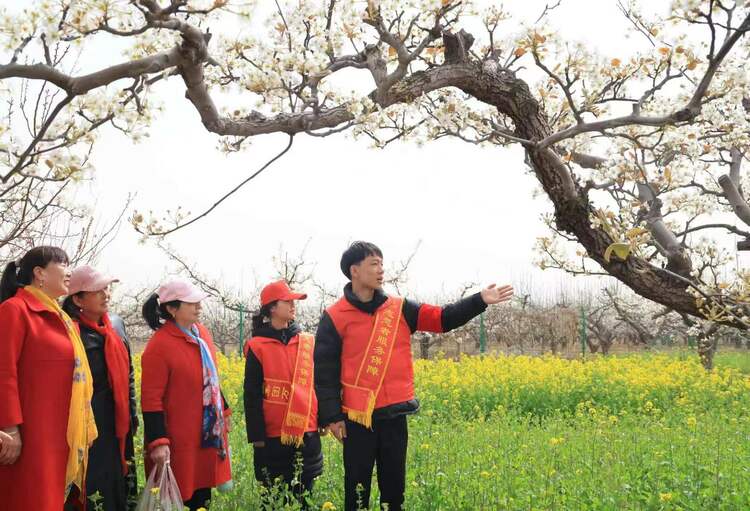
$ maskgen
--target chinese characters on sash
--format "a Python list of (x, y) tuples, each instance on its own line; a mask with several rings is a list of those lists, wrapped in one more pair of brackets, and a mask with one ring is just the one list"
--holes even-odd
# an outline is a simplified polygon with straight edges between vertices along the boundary
[(314, 337), (309, 334), (300, 334), (295, 364), (287, 410), (282, 426), (281, 442), (285, 444), (298, 446), (302, 444), (305, 431), (310, 420), (313, 392), (313, 361)]
[(372, 414), (377, 396), (387, 370), (395, 343), (402, 311), (403, 299), (391, 297), (377, 312), (374, 319), (374, 323), (369, 342), (363, 356), (356, 380), (353, 385), (343, 381), (343, 408), (351, 420), (370, 427)]

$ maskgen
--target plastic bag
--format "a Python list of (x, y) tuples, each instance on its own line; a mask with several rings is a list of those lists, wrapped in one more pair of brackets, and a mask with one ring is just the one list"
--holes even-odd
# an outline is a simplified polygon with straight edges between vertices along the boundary
[(162, 467), (157, 466), (152, 469), (145, 487), (137, 505), (136, 511), (182, 511), (184, 507), (181, 495), (175, 478), (168, 461)]

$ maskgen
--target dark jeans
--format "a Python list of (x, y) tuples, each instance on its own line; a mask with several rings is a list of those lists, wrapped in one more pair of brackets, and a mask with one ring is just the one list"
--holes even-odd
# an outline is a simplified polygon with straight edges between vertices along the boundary
[(208, 510), (210, 505), (211, 495), (211, 488), (199, 488), (201, 489), (196, 489), (190, 499), (184, 501), (185, 506), (189, 508), (190, 511), (196, 511), (202, 507)]
[[(381, 505), (388, 504), (389, 511), (401, 511), (404, 501), (406, 466), (406, 458), (408, 439), (407, 416), (401, 416), (394, 418), (373, 421), (372, 430), (347, 419), (346, 424), (347, 437), (344, 442), (345, 490), (345, 511), (356, 511), (360, 507), (369, 509), (373, 465), (377, 464), (377, 477), (381, 498)], [(357, 491), (357, 486), (361, 484), (361, 491)]]

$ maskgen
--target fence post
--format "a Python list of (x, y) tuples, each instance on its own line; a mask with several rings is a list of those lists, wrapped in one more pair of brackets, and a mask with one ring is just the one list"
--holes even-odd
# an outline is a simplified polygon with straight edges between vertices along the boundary
[(582, 354), (585, 358), (586, 351), (587, 337), (587, 320), (585, 308), (581, 306), (580, 334), (579, 335), (581, 344)]
[(486, 351), (486, 332), (484, 322), (484, 311), (480, 315), (480, 330), (479, 334), (480, 348), (480, 354), (484, 354)]
[(244, 306), (240, 305), (239, 312), (240, 316), (239, 321), (239, 350), (241, 354), (244, 354), (244, 345), (243, 347), (244, 339), (244, 321), (245, 311)]

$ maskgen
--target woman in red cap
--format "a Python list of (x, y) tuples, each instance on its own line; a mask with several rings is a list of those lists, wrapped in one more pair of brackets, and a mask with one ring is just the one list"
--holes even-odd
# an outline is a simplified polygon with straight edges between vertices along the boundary
[[(261, 292), (261, 309), (252, 321), (252, 338), (245, 344), (246, 364), (244, 386), (244, 401), (248, 441), (254, 445), (254, 464), (256, 480), (269, 487), (277, 477), (281, 477), (285, 483), (291, 485), (292, 492), (307, 507), (305, 492), (311, 492), (314, 479), (322, 473), (323, 459), (317, 424), (317, 401), (314, 389), (313, 375), (314, 335), (301, 332), (295, 321), (295, 300), (305, 299), (307, 295), (293, 292), (284, 280), (267, 285)], [(298, 457), (302, 458), (302, 473), (295, 478), (295, 465)]]
[(93, 396), (91, 403), (98, 432), (98, 438), (91, 447), (85, 486), (88, 499), (108, 511), (126, 511), (133, 506), (138, 494), (133, 454), (133, 439), (137, 426), (135, 399), (134, 378), (130, 347), (121, 318), (109, 313), (110, 284), (119, 281), (87, 265), (76, 268), (72, 272), (67, 296), (62, 305), (63, 309), (78, 325), (93, 379)]
[(142, 311), (145, 320), (155, 331), (142, 355), (141, 402), (144, 420), (144, 433), (146, 445), (146, 474), (150, 473), (154, 466), (169, 463), (175, 475), (184, 504), (191, 510), (210, 507), (211, 488), (229, 484), (231, 479), (228, 439), (230, 411), (220, 389), (215, 347), (210, 332), (198, 322), (201, 309), (201, 303), (208, 295), (187, 281), (173, 280), (164, 284), (145, 303)]
[(90, 403), (93, 391), (85, 350), (76, 326), (58, 304), (57, 299), (67, 294), (69, 282), (68, 257), (61, 248), (47, 246), (31, 248), (19, 261), (10, 262), (5, 268), (0, 286), (0, 509), (10, 510), (61, 511), (68, 496), (81, 507), (89, 447), (98, 435)]

